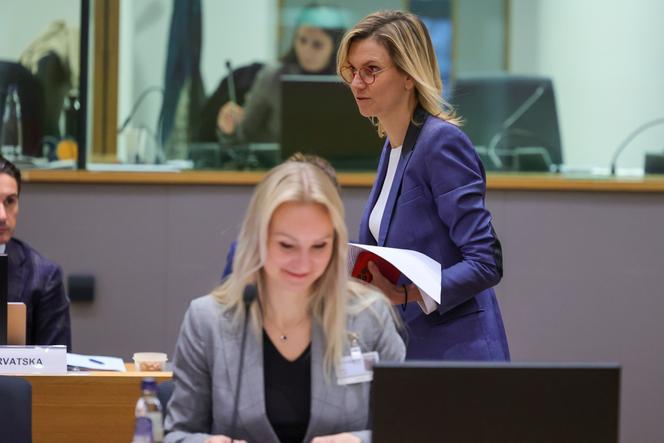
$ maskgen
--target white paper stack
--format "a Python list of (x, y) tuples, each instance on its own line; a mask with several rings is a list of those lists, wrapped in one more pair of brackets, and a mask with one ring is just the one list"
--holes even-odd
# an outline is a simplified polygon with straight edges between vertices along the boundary
[(67, 353), (67, 365), (70, 369), (79, 370), (115, 371), (121, 372), (125, 372), (126, 368), (124, 362), (121, 358), (104, 356), (90, 355), (86, 355), (71, 353)]
[(437, 262), (424, 254), (413, 250), (402, 249), (359, 244), (353, 243), (349, 243), (348, 261), (349, 269), (349, 274), (351, 273), (358, 255), (364, 250), (375, 254), (389, 262), (418, 287), (420, 291), (440, 304), (441, 284), (441, 265)]

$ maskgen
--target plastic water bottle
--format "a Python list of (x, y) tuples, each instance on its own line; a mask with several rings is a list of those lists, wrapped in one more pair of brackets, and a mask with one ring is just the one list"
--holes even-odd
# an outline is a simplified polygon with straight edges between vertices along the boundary
[(157, 384), (154, 378), (144, 378), (141, 383), (141, 388), (142, 394), (136, 403), (135, 412), (135, 427), (133, 443), (158, 443), (163, 441), (163, 431), (162, 410), (160, 402), (156, 395), (157, 389)]
[(4, 157), (10, 160), (15, 160), (21, 157), (22, 153), (22, 126), (21, 110), (17, 86), (11, 83), (7, 89), (7, 93), (4, 110), (2, 116), (2, 126), (0, 136), (0, 142), (1, 152)]

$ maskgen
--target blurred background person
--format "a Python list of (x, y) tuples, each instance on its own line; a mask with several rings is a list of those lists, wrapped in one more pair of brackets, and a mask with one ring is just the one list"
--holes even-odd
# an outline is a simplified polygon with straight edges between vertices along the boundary
[(310, 5), (303, 8), (297, 19), (291, 48), (278, 65), (267, 65), (258, 72), (252, 87), (244, 98), (244, 106), (229, 100), (217, 109), (216, 128), (222, 141), (233, 142), (280, 142), (280, 112), (281, 96), (280, 79), (283, 74), (336, 75), (336, 51), (346, 29), (346, 17), (344, 11), (337, 7), (320, 5)]

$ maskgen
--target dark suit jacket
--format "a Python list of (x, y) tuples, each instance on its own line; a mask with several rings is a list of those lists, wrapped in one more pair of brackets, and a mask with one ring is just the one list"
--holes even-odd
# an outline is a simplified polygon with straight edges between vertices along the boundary
[(492, 287), (502, 278), (502, 256), (501, 247), (491, 224), (492, 218), (484, 203), (486, 187), (484, 168), (470, 141), (459, 128), (430, 115), (418, 107), (413, 118), (419, 125), (411, 123), (405, 138), (400, 158), (381, 223), (378, 243), (371, 234), (368, 225), (369, 216), (378, 198), (384, 181), (389, 160), (390, 145), (388, 139), (382, 153), (377, 174), (360, 226), (359, 243), (416, 250), (441, 263), (441, 303), (437, 311), (426, 316), (416, 303), (409, 303), (403, 315), (409, 331), (407, 359), (478, 360), (508, 360), (509, 356), (507, 340), (497, 301)]
[(71, 340), (69, 306), (69, 300), (65, 293), (61, 270), (58, 265), (45, 258), (23, 241), (13, 238), (6, 244), (6, 253), (8, 257), (8, 301), (25, 303), (27, 311), (26, 343), (30, 345), (66, 345), (71, 351)]

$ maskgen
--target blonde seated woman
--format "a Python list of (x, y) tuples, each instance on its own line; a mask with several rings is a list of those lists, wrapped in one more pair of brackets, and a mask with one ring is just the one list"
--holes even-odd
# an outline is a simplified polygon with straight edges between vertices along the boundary
[[(405, 356), (405, 347), (396, 327), (392, 308), (384, 296), (369, 287), (350, 280), (347, 274), (347, 233), (342, 202), (337, 187), (320, 167), (307, 162), (286, 162), (271, 170), (256, 188), (243, 223), (233, 264), (233, 273), (211, 294), (194, 300), (186, 313), (174, 354), (174, 388), (166, 419), (166, 442), (203, 442), (212, 443), (237, 441), (263, 443), (314, 442), (371, 442), (371, 433), (368, 429), (369, 403), (369, 382), (341, 384), (337, 372), (343, 369), (342, 357), (350, 356), (351, 348), (359, 347), (363, 353), (377, 351), (381, 361), (402, 361)], [(259, 296), (250, 306), (237, 417), (233, 418), (245, 318), (243, 296), (246, 286), (256, 284)]]

